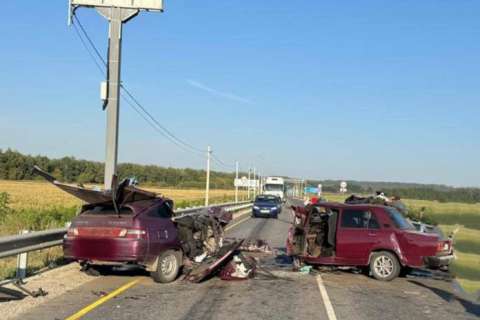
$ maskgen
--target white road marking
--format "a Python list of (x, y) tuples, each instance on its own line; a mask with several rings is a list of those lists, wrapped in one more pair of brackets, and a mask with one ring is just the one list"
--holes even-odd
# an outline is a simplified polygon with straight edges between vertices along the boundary
[(250, 217), (246, 217), (248, 218), (245, 218), (225, 228), (224, 230), (227, 231), (246, 221), (250, 219)]
[(317, 275), (316, 278), (317, 282), (324, 304), (327, 314), (329, 320), (337, 320), (336, 315), (326, 289), (323, 283), (323, 280), (320, 275)]

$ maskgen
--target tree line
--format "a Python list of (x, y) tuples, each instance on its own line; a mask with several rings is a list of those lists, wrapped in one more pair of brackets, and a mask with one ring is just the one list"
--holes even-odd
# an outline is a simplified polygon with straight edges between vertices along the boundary
[[(47, 157), (26, 155), (10, 149), (4, 150), (0, 149), (0, 179), (9, 180), (36, 180), (40, 178), (32, 174), (33, 165), (37, 165), (51, 174), (59, 180), (65, 182), (102, 184), (104, 176), (104, 165), (100, 162), (81, 160), (71, 157), (65, 157), (58, 159), (51, 159)], [(378, 190), (382, 191), (391, 196), (398, 196), (402, 198), (429, 200), (436, 200), (442, 202), (480, 203), (480, 188), (457, 188), (440, 185), (426, 185), (405, 183), (348, 181), (348, 193), (371, 194)], [(205, 170), (185, 168), (168, 168), (155, 165), (142, 165), (130, 163), (123, 163), (118, 165), (119, 179), (135, 177), (140, 184), (155, 185), (161, 187), (186, 188), (204, 188), (206, 176)], [(234, 173), (212, 171), (210, 179), (212, 188), (223, 189), (233, 189)], [(310, 180), (307, 184), (312, 185), (323, 184), (323, 192), (338, 192), (340, 181), (329, 180), (321, 181)], [(247, 174), (240, 173), (240, 177)]]
[[(10, 149), (4, 150), (0, 150), (0, 179), (9, 180), (36, 180), (43, 179), (31, 173), (33, 166), (36, 165), (45, 170), (51, 174), (60, 181), (74, 183), (87, 183), (102, 184), (104, 179), (104, 164), (100, 162), (85, 160), (80, 160), (73, 157), (65, 157), (58, 159), (53, 159), (43, 156), (36, 156), (26, 155)], [(205, 188), (206, 171), (202, 170), (186, 168), (168, 168), (155, 165), (142, 165), (130, 163), (122, 163), (118, 165), (119, 179), (135, 177), (140, 184), (154, 185), (161, 187), (188, 188)], [(222, 189), (232, 189), (235, 173), (231, 173), (211, 171), (210, 180), (211, 188)]]

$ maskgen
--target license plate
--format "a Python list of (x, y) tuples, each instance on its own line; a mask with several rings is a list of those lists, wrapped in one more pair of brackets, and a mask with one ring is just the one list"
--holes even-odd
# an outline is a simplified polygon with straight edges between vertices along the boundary
[(268, 213), (271, 211), (267, 209), (263, 209), (259, 211), (262, 213)]

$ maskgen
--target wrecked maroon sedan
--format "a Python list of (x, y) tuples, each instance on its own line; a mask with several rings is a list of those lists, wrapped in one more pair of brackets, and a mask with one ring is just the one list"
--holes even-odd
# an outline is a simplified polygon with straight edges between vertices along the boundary
[(377, 279), (387, 281), (392, 280), (400, 274), (402, 267), (423, 267), (425, 258), (437, 255), (438, 235), (418, 232), (403, 216), (396, 208), (378, 205), (366, 204), (358, 204), (354, 205), (325, 202), (304, 207), (292, 207), (295, 214), (294, 221), (289, 231), (287, 242), (287, 253), (295, 258), (296, 263), (305, 262), (309, 264), (369, 267), (371, 274)]
[(97, 191), (60, 183), (47, 173), (36, 167), (34, 170), (56, 186), (88, 203), (82, 207), (78, 216), (74, 218), (65, 237), (63, 246), (65, 257), (80, 262), (84, 269), (100, 265), (136, 265), (147, 269), (155, 281), (165, 283), (176, 279), (184, 262), (201, 262), (207, 257), (215, 259), (218, 255), (221, 248), (230, 255), (229, 247), (238, 247), (241, 243), (223, 244), (224, 226), (231, 220), (232, 216), (221, 208), (208, 208), (197, 214), (174, 217), (173, 204), (171, 200), (137, 188), (129, 184), (128, 179), (111, 189), (114, 191)]

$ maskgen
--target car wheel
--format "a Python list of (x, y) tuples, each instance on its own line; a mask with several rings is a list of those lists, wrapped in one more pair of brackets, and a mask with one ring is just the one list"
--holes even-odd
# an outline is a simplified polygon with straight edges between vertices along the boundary
[(399, 276), (401, 270), (401, 266), (397, 258), (394, 254), (384, 251), (380, 251), (382, 252), (377, 252), (372, 255), (370, 263), (370, 270), (374, 278), (378, 280), (386, 281), (390, 281)]
[(156, 271), (151, 272), (151, 276), (155, 282), (163, 283), (167, 283), (171, 282), (175, 280), (179, 272), (181, 263), (180, 258), (178, 253), (172, 250), (168, 250), (161, 253), (158, 258), (157, 268)]

